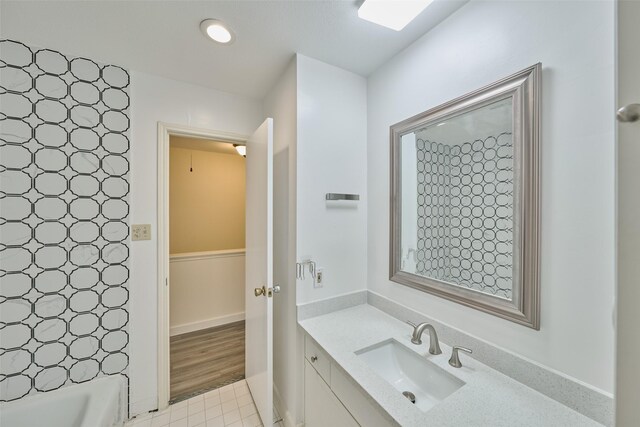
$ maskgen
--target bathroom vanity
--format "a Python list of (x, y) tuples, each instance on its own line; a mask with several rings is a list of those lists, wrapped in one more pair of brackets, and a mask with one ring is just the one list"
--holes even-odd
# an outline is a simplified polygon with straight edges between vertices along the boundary
[(416, 345), (411, 342), (412, 327), (370, 305), (362, 304), (357, 306), (299, 321), (305, 333), (305, 425), (309, 427), (322, 426), (361, 426), (374, 427), (401, 426), (547, 426), (577, 427), (600, 426), (597, 422), (497, 371), (475, 360), (467, 354), (460, 354), (461, 368), (449, 365), (453, 342), (441, 343), (442, 353), (437, 355), (428, 354), (429, 338), (425, 333), (422, 344)]

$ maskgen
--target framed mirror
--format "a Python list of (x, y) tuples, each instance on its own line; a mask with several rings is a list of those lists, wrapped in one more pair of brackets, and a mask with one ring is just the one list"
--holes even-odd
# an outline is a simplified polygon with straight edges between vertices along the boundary
[(539, 124), (541, 63), (531, 67), (485, 87), (391, 126), (390, 280), (397, 282), (539, 330)]

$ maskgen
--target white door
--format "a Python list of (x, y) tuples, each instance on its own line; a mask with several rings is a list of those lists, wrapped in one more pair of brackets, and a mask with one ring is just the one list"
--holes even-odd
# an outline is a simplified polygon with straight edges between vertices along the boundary
[(268, 118), (255, 132), (247, 142), (246, 167), (246, 270), (245, 309), (246, 323), (245, 352), (245, 371), (247, 382), (264, 426), (271, 426), (273, 419), (273, 301), (273, 180), (273, 119)]
[(640, 426), (640, 365), (640, 334), (638, 330), (640, 323), (640, 148), (640, 51), (638, 34), (640, 19), (640, 2), (636, 1), (622, 0), (617, 2), (617, 31), (618, 45), (617, 74), (618, 86), (617, 101), (618, 107), (625, 109), (619, 113), (617, 141), (618, 206), (617, 233), (617, 313), (616, 410), (616, 427)]

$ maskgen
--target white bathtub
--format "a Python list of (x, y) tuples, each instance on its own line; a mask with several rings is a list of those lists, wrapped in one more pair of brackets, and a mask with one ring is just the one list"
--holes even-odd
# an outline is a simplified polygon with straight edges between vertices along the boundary
[(5, 427), (107, 427), (122, 426), (126, 418), (126, 399), (125, 378), (120, 375), (114, 375), (97, 379), (81, 384), (64, 387), (54, 391), (42, 393), (23, 398), (17, 401), (3, 404), (0, 408), (0, 426)]

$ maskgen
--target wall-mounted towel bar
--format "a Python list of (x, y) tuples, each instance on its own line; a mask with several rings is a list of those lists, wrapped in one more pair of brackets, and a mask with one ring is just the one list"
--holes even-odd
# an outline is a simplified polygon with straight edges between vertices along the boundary
[(307, 267), (311, 276), (315, 279), (317, 269), (316, 268), (316, 263), (310, 259), (307, 259), (300, 262), (296, 263), (296, 278), (303, 280), (305, 279), (305, 267)]
[(353, 194), (333, 193), (326, 193), (326, 200), (344, 200), (355, 201), (360, 200), (360, 195), (358, 194)]

